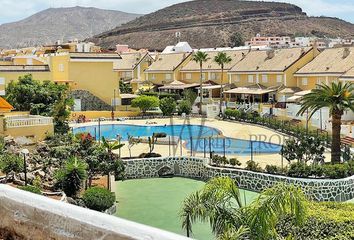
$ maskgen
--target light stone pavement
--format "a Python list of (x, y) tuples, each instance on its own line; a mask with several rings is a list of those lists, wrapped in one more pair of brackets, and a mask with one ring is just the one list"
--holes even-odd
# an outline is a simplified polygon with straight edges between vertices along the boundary
[[(180, 124), (202, 125), (215, 128), (221, 131), (223, 136), (228, 137), (246, 140), (263, 141), (278, 144), (282, 144), (287, 137), (287, 136), (267, 128), (245, 123), (230, 122), (213, 119), (199, 118), (175, 118), (140, 120), (110, 121), (101, 122), (102, 125), (109, 124), (127, 124), (149, 126)], [(168, 156), (191, 156), (190, 150), (186, 149), (179, 141), (179, 144), (174, 146), (169, 147), (168, 145), (156, 145), (154, 151), (155, 152), (161, 154), (163, 157)], [(253, 159), (263, 168), (267, 165), (273, 165), (282, 166), (282, 159), (280, 154), (266, 154), (254, 154)], [(132, 147), (132, 157), (137, 157), (139, 154), (149, 152), (149, 145), (144, 143), (140, 143)], [(251, 159), (251, 155), (241, 155), (227, 154), (227, 158), (235, 157), (242, 163), (242, 167), (245, 167), (247, 161)], [(129, 157), (129, 151), (126, 142), (122, 141), (125, 145), (120, 152), (122, 157)], [(93, 124), (97, 126), (97, 123), (90, 123), (71, 124), (71, 127), (88, 126)], [(193, 152), (192, 156), (203, 157), (204, 153), (197, 153)], [(330, 153), (325, 153), (326, 161), (330, 161)], [(283, 166), (285, 166), (289, 163), (283, 158)], [(148, 122), (156, 122), (156, 124), (145, 124)], [(206, 156), (208, 157), (209, 153), (207, 151)], [(114, 152), (119, 153), (119, 150)]]

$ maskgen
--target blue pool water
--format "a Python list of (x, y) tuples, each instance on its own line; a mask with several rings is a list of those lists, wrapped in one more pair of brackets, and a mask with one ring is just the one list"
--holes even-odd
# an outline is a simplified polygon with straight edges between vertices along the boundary
[[(174, 136), (186, 141), (186, 148), (196, 152), (207, 152), (214, 151), (215, 153), (238, 154), (249, 154), (252, 148), (254, 153), (279, 153), (281, 149), (281, 146), (277, 144), (273, 144), (260, 141), (252, 141), (230, 138), (224, 138), (220, 137), (221, 132), (217, 129), (206, 126), (198, 125), (177, 125), (155, 126), (144, 126), (120, 124), (110, 124), (108, 125), (101, 125), (100, 129), (101, 135), (108, 139), (112, 139), (116, 138), (118, 134), (122, 137), (122, 141), (126, 141), (128, 138), (128, 134), (137, 137), (150, 136), (154, 133), (164, 132), (169, 136)], [(89, 133), (93, 136), (99, 137), (97, 124), (96, 126), (89, 126), (74, 128), (74, 134), (82, 132)]]

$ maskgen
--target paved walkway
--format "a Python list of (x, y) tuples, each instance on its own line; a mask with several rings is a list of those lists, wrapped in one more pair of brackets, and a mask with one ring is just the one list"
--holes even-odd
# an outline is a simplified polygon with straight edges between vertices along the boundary
[[(202, 125), (219, 129), (225, 137), (228, 137), (247, 140), (262, 141), (278, 144), (282, 144), (287, 137), (284, 135), (275, 131), (262, 127), (256, 125), (241, 123), (222, 121), (214, 119), (196, 118), (187, 119), (183, 118), (166, 118), (166, 119), (132, 120), (128, 120), (119, 122), (115, 121), (105, 121), (100, 124), (123, 124), (144, 125), (148, 126), (180, 124), (187, 124)], [(164, 156), (170, 156), (168, 155), (179, 156), (183, 155), (186, 156), (190, 156), (191, 154), (189, 150), (179, 144), (170, 148), (165, 145), (156, 145), (154, 151)], [(254, 154), (254, 160), (259, 163), (262, 168), (269, 164), (281, 166), (282, 162), (280, 154)], [(132, 148), (132, 156), (138, 156), (140, 153), (147, 152), (149, 148), (147, 144), (140, 143)], [(237, 157), (244, 167), (251, 157), (246, 155), (240, 155), (228, 154), (227, 157)], [(121, 150), (121, 157), (129, 157), (129, 153), (127, 143)], [(74, 124), (70, 126), (74, 127), (91, 125), (94, 123), (83, 123), (79, 124)], [(203, 157), (203, 153), (194, 153), (191, 155), (195, 156)], [(287, 166), (287, 161), (284, 158), (283, 165)], [(148, 122), (156, 122), (156, 124), (145, 124)], [(326, 158), (329, 159), (329, 154), (326, 154)]]

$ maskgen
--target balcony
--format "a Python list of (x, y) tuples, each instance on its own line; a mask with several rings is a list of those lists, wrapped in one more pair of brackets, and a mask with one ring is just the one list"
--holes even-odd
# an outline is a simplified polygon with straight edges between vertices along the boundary
[(15, 138), (18, 137), (25, 137), (30, 138), (36, 141), (39, 140), (43, 140), (48, 134), (52, 134), (54, 131), (53, 118), (34, 115), (30, 115), (25, 113), (16, 115), (16, 113), (6, 113), (0, 117), (0, 135), (5, 136), (11, 136)]
[(38, 116), (34, 115), (21, 115), (15, 116), (17, 115), (13, 116), (9, 116), (5, 117), (5, 124), (6, 128), (11, 128), (26, 127), (30, 126), (47, 125), (52, 125), (53, 123), (53, 118), (49, 117)]
[(0, 65), (0, 72), (46, 72), (50, 71), (50, 70), (48, 65)]
[(140, 240), (144, 239), (155, 240), (184, 240), (191, 239), (171, 233), (165, 231), (115, 217), (110, 215), (83, 208), (35, 194), (17, 189), (0, 183), (0, 214), (1, 218), (0, 225), (0, 238), (4, 237), (10, 239), (55, 239), (59, 240), (70, 239), (101, 239), (130, 240)]

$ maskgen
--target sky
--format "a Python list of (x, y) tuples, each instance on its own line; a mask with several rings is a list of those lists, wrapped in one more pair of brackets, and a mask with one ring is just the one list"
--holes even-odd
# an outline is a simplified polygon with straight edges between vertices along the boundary
[[(187, 0), (0, 0), (0, 6), (2, 10), (0, 16), (0, 24), (20, 20), (42, 10), (52, 7), (68, 7), (77, 6), (94, 7), (106, 9), (118, 10), (128, 12), (146, 14), (176, 3), (183, 2)], [(297, 5), (303, 9), (309, 16), (324, 16), (337, 17), (345, 20), (354, 23), (354, 0), (275, 0), (278, 1), (292, 3)]]

